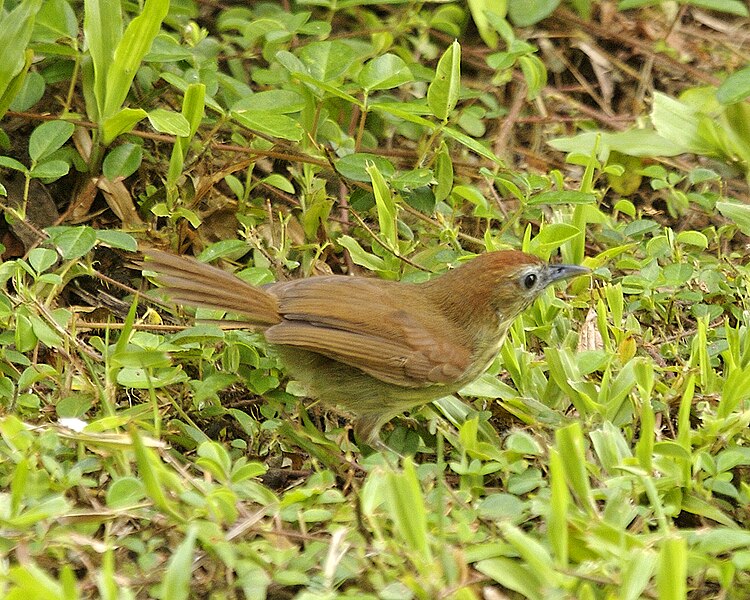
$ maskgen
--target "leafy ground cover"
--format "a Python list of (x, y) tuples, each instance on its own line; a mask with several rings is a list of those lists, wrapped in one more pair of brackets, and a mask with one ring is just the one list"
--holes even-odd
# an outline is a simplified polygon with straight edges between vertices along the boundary
[[(357, 0), (232, 4), (154, 0), (126, 3), (31, 0), (5, 3), (0, 12), (0, 186), (3, 208), (0, 314), (0, 596), (7, 598), (420, 598), (741, 599), (750, 597), (750, 364), (748, 268), (750, 133), (747, 7), (740, 1), (503, 2), (373, 4)], [(257, 283), (337, 271), (418, 282), (472, 254), (509, 247), (591, 267), (594, 276), (548, 292), (516, 322), (494, 366), (468, 389), (391, 423), (382, 433), (393, 454), (356, 448), (345, 416), (304, 400), (257, 333), (219, 326), (209, 310), (194, 316), (168, 304), (132, 264), (140, 244), (198, 255)]]

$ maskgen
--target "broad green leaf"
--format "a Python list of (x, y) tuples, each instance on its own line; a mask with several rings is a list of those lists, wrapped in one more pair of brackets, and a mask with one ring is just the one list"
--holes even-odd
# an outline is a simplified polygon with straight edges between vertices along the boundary
[(0, 166), (8, 168), (22, 172), (27, 174), (28, 170), (27, 167), (15, 159), (5, 156), (0, 156)]
[(147, 117), (152, 126), (159, 132), (181, 137), (185, 137), (189, 136), (191, 131), (190, 126), (187, 120), (182, 114), (160, 108), (148, 112)]
[(597, 201), (594, 194), (570, 190), (563, 190), (561, 191), (554, 191), (544, 192), (535, 196), (528, 200), (527, 205), (531, 206), (540, 205), (580, 204), (591, 204)]
[(88, 226), (57, 226), (47, 228), (46, 230), (50, 237), (52, 243), (57, 246), (63, 258), (67, 260), (74, 260), (80, 258), (91, 250), (96, 243), (97, 239), (96, 233), (94, 229)]
[(685, 600), (687, 593), (686, 579), (687, 575), (687, 549), (685, 540), (680, 537), (669, 537), (663, 541), (655, 574), (659, 600)]
[(119, 2), (113, 3), (107, 0), (84, 0), (84, 37), (93, 65), (93, 94), (96, 105), (87, 107), (92, 119), (101, 125), (102, 120), (111, 116), (105, 113), (105, 104), (107, 97), (107, 83), (116, 48), (121, 40), (123, 27), (121, 6)]
[(599, 132), (587, 132), (571, 137), (558, 138), (548, 141), (549, 145), (558, 150), (570, 153), (577, 153), (590, 156), (596, 151), (602, 160), (606, 160), (611, 150), (615, 150), (625, 155), (640, 157), (665, 156), (674, 156), (687, 152), (682, 146), (676, 146), (674, 142), (663, 137), (654, 130), (649, 128), (644, 128), (615, 133)]
[[(46, 87), (46, 83), (44, 78), (40, 73), (33, 71), (26, 73), (25, 78), (21, 76), (25, 71), (15, 77), (21, 80), (22, 84), (15, 95), (10, 105), (10, 109), (16, 111), (27, 111), (33, 107), (44, 95)], [(0, 110), (2, 110), (2, 101), (0, 98)]]
[(300, 141), (304, 133), (302, 127), (298, 121), (285, 115), (268, 112), (232, 112), (232, 117), (239, 123), (247, 128), (261, 132), (271, 136), (292, 141)]
[(750, 206), (743, 204), (732, 202), (716, 202), (716, 209), (726, 218), (733, 222), (743, 234), (750, 235)]
[(191, 83), (185, 91), (183, 101), (182, 109), (181, 111), (183, 116), (187, 121), (189, 125), (189, 137), (194, 136), (198, 129), (202, 121), (205, 114), (205, 102), (206, 88), (205, 84)]
[(48, 180), (54, 180), (64, 176), (69, 172), (70, 166), (68, 163), (62, 160), (52, 160), (50, 161), (42, 162), (29, 171), (29, 175), (34, 178)]
[(37, 274), (40, 274), (48, 270), (58, 259), (58, 255), (54, 250), (47, 248), (34, 248), (28, 252), (27, 260)]
[(72, 123), (65, 121), (48, 121), (35, 128), (29, 139), (29, 154), (32, 160), (36, 162), (40, 161), (47, 157), (59, 149), (72, 135), (75, 128)]
[(344, 235), (337, 239), (337, 243), (348, 250), (354, 263), (364, 267), (372, 271), (383, 271), (386, 267), (384, 259), (364, 250), (359, 243), (354, 238)]
[(306, 73), (318, 82), (325, 83), (339, 78), (349, 69), (357, 58), (357, 54), (349, 45), (339, 41), (321, 41), (310, 43), (302, 47), (299, 53), (299, 59), (306, 69)]
[(460, 74), (461, 48), (457, 41), (454, 41), (441, 57), (438, 63), (435, 76), (428, 89), (427, 98), (429, 107), (436, 118), (445, 121), (458, 102), (460, 87)]
[(651, 550), (636, 548), (631, 548), (628, 553), (628, 559), (622, 572), (622, 582), (619, 590), (620, 600), (638, 600), (643, 597), (643, 593), (656, 567), (656, 558)]
[(232, 105), (232, 110), (239, 112), (243, 111), (250, 112), (254, 111), (273, 112), (282, 114), (295, 113), (301, 111), (305, 106), (305, 100), (299, 93), (289, 90), (277, 89), (257, 92), (242, 98)]
[(197, 530), (196, 526), (190, 526), (185, 538), (179, 545), (169, 559), (162, 584), (160, 597), (165, 600), (186, 600), (190, 595), (195, 547), (195, 542), (197, 535)]
[[(41, 0), (27, 0), (19, 3), (11, 11), (3, 15), (0, 21), (0, 62), (0, 96), (5, 104), (6, 99), (4, 95), (8, 87), (17, 83), (19, 89), (21, 81), (14, 80), (22, 71), (27, 61), (26, 53), (33, 28), (35, 17), (41, 5)], [(0, 116), (4, 113), (13, 98), (7, 98), (7, 104), (1, 112)]]
[(566, 481), (575, 494), (579, 503), (592, 515), (596, 510), (586, 469), (587, 464), (584, 447), (583, 435), (581, 424), (577, 422), (557, 430), (555, 434), (556, 449), (562, 459), (562, 464)]
[(141, 109), (125, 108), (105, 120), (102, 126), (103, 137), (102, 142), (106, 147), (119, 136), (132, 130), (139, 121), (148, 116), (145, 110)]
[(99, 242), (111, 248), (116, 248), (132, 252), (136, 252), (138, 248), (137, 241), (129, 234), (123, 231), (98, 229), (100, 230), (96, 230), (96, 235)]
[[(488, 47), (493, 49), (497, 47), (498, 37), (496, 30), (491, 23), (497, 19), (505, 18), (507, 10), (507, 0), (468, 0), (467, 4), (471, 13), (472, 18), (483, 41)], [(497, 18), (491, 19), (491, 15)]]
[(508, 17), (513, 24), (518, 27), (529, 27), (550, 16), (560, 3), (560, 0), (508, 0)]
[(398, 247), (398, 235), (396, 227), (396, 221), (398, 210), (390, 189), (383, 176), (374, 164), (365, 168), (371, 179), (377, 209), (381, 240), (387, 244), (390, 250), (397, 251)]
[(403, 468), (402, 472), (389, 471), (386, 475), (387, 484), (386, 489), (387, 504), (397, 532), (410, 550), (415, 553), (427, 565), (432, 562), (432, 555), (429, 542), (427, 528), (427, 515), (425, 501), (413, 462), (409, 457), (403, 460)]
[(371, 179), (367, 169), (368, 165), (375, 165), (384, 177), (391, 178), (395, 173), (395, 168), (391, 162), (384, 158), (376, 155), (362, 152), (364, 153), (358, 153), (350, 154), (335, 161), (334, 165), (337, 171), (345, 177), (354, 181), (369, 182)]
[(697, 247), (705, 250), (708, 246), (708, 238), (702, 232), (690, 230), (691, 231), (682, 231), (678, 233), (674, 240), (678, 243), (685, 244)]
[(656, 92), (654, 96), (651, 117), (654, 127), (660, 136), (670, 141), (682, 152), (691, 152), (704, 155), (714, 155), (716, 151), (716, 145), (706, 138), (701, 127), (701, 120), (699, 111), (685, 103), (670, 97), (665, 94)]
[(43, 598), (51, 600), (68, 600), (64, 597), (61, 585), (51, 577), (46, 571), (35, 565), (32, 561), (28, 561), (28, 563), (22, 566), (13, 566), (8, 570), (7, 579), (13, 583), (15, 590), (19, 592), (14, 599), (7, 595), (8, 600), (19, 600), (22, 598)]
[(527, 86), (527, 99), (532, 100), (536, 98), (547, 83), (547, 70), (542, 60), (536, 56), (532, 55), (518, 57), (518, 61), (524, 76)]
[(453, 177), (454, 173), (452, 160), (445, 142), (442, 142), (436, 157), (434, 170), (436, 181), (434, 188), (435, 199), (440, 202), (447, 198), (453, 188)]
[(560, 454), (554, 449), (550, 449), (549, 456), (550, 484), (551, 494), (547, 527), (551, 546), (554, 553), (556, 564), (563, 568), (567, 568), (569, 556), (568, 512), (570, 504), (570, 497), (565, 478), (565, 471)]
[(24, 87), (29, 76), (28, 72), (34, 57), (34, 53), (32, 49), (27, 49), (24, 54), (24, 62), (20, 71), (8, 81), (4, 88), (0, 83), (0, 89), (4, 89), (0, 95), (0, 118), (5, 114), (8, 109), (14, 102)]
[(103, 162), (103, 172), (104, 176), (113, 181), (119, 178), (126, 178), (135, 173), (141, 164), (143, 151), (142, 146), (131, 143), (124, 143), (108, 152)]
[(548, 255), (551, 251), (561, 246), (566, 242), (573, 239), (580, 234), (580, 230), (575, 226), (564, 223), (554, 223), (545, 226), (531, 241), (528, 247), (528, 251), (544, 255)]
[(503, 557), (497, 557), (479, 561), (474, 565), (477, 570), (498, 583), (502, 586), (519, 593), (529, 600), (543, 600), (546, 596), (541, 582), (522, 561), (514, 560)]
[(122, 509), (134, 506), (141, 502), (145, 496), (145, 490), (143, 484), (138, 478), (126, 476), (117, 479), (112, 482), (107, 490), (106, 497), (106, 503), (109, 508), (115, 510)]
[(748, 12), (748, 5), (740, 0), (687, 0), (686, 3), (692, 5), (702, 8), (719, 12), (726, 13), (742, 17), (746, 17), (750, 16), (750, 12)]
[(445, 135), (457, 141), (479, 155), (488, 159), (501, 166), (505, 163), (498, 157), (488, 148), (478, 141), (463, 133), (450, 127), (445, 127), (441, 129)]
[(66, 0), (47, 0), (42, 6), (37, 14), (34, 26), (34, 36), (36, 40), (44, 40), (53, 43), (62, 38), (66, 38), (72, 40), (76, 38), (78, 34), (78, 21), (75, 12)]
[(278, 173), (272, 173), (272, 174), (262, 179), (262, 182), (267, 185), (271, 186), (286, 192), (290, 194), (294, 194), (295, 190), (294, 185), (285, 177)]
[(725, 79), (725, 80), (718, 88), (716, 96), (718, 101), (726, 105), (745, 100), (750, 94), (750, 67), (747, 67), (734, 73)]
[(103, 115), (105, 119), (115, 114), (122, 107), (136, 73), (144, 57), (151, 47), (153, 41), (160, 30), (161, 24), (169, 9), (169, 0), (145, 0), (142, 13), (130, 22), (115, 49), (112, 62), (107, 73), (107, 80), (105, 86), (106, 96)]
[(377, 57), (365, 64), (358, 77), (358, 81), (363, 88), (368, 91), (381, 90), (394, 88), (413, 80), (413, 75), (404, 61), (399, 57), (393, 54), (388, 53)]

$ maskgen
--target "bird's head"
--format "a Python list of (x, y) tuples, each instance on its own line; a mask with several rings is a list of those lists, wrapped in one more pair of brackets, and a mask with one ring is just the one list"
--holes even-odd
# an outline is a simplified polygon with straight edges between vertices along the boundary
[(556, 282), (589, 273), (590, 269), (582, 266), (566, 264), (549, 264), (534, 256), (518, 251), (507, 250), (493, 252), (478, 256), (459, 267), (434, 280), (434, 285), (441, 287), (444, 300), (450, 311), (461, 311), (473, 318), (479, 318), (495, 316), (502, 322), (509, 322), (527, 307), (550, 285)]

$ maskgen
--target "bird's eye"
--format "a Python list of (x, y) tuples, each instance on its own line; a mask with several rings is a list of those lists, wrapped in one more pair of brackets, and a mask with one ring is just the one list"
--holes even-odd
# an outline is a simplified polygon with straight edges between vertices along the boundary
[(524, 287), (528, 290), (533, 288), (537, 282), (537, 275), (533, 273), (529, 273), (524, 277), (523, 282)]

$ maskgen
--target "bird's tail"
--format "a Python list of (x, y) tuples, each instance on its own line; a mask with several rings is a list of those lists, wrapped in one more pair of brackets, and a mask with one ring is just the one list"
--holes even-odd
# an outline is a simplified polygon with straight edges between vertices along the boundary
[(144, 271), (151, 271), (157, 274), (156, 280), (170, 299), (179, 304), (223, 310), (243, 316), (249, 323), (261, 326), (270, 326), (280, 322), (279, 309), (276, 298), (263, 289), (252, 285), (232, 274), (192, 258), (180, 256), (157, 250), (147, 250), (144, 254), (144, 261), (139, 264)]

